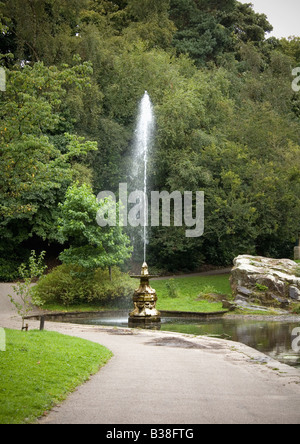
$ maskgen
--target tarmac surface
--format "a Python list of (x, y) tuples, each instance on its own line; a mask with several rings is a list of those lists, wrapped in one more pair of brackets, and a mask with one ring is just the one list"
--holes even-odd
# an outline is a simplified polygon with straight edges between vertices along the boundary
[[(46, 322), (45, 329), (86, 339), (103, 345), (110, 349), (114, 355), (107, 365), (103, 368), (86, 383), (75, 390), (61, 405), (57, 406), (46, 416), (39, 420), (39, 424), (144, 424), (154, 425), (217, 424), (300, 424), (300, 371), (280, 363), (253, 349), (241, 344), (225, 340), (166, 332), (143, 330), (136, 330)], [(12, 290), (10, 284), (0, 284), (0, 327), (20, 329), (21, 322), (6, 295)], [(39, 321), (29, 321), (29, 329), (39, 328)]]

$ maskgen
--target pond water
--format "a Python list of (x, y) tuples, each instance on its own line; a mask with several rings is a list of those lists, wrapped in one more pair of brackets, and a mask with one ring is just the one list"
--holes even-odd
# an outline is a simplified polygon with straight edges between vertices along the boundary
[[(300, 352), (295, 352), (292, 348), (292, 341), (294, 337), (292, 333), (295, 328), (300, 327), (300, 321), (280, 321), (261, 320), (220, 318), (208, 320), (202, 320), (187, 318), (172, 318), (164, 317), (160, 325), (160, 331), (166, 331), (197, 335), (209, 335), (215, 337), (219, 337), (242, 343), (251, 347), (283, 363), (300, 368)], [(117, 318), (111, 317), (109, 318), (83, 319), (72, 320), (71, 323), (121, 327), (128, 327), (128, 317), (123, 317)]]

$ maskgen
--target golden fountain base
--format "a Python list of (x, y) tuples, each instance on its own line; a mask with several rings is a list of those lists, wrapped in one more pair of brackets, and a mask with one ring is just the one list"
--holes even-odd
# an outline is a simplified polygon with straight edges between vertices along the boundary
[(160, 312), (156, 309), (156, 305), (157, 299), (156, 291), (150, 286), (149, 279), (155, 277), (149, 275), (148, 267), (146, 263), (143, 263), (141, 275), (135, 276), (130, 276), (133, 278), (140, 279), (140, 286), (135, 292), (133, 297), (134, 309), (129, 315), (129, 324), (148, 324), (158, 322), (156, 323), (161, 323), (161, 316)]

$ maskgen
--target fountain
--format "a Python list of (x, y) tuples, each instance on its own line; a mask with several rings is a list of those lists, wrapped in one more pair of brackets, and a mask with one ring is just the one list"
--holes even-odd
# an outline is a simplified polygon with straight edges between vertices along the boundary
[(140, 286), (135, 292), (133, 297), (134, 309), (129, 315), (129, 325), (143, 324), (147, 324), (155, 322), (161, 322), (161, 314), (156, 308), (157, 297), (156, 292), (150, 285), (149, 280), (150, 278), (157, 277), (149, 275), (148, 266), (145, 262), (142, 267), (141, 275), (133, 276), (130, 277), (140, 279)]
[(147, 239), (148, 213), (147, 197), (148, 177), (148, 159), (154, 132), (155, 120), (153, 108), (148, 92), (146, 91), (140, 103), (136, 129), (135, 134), (135, 140), (134, 161), (131, 172), (132, 176), (133, 186), (140, 190), (143, 190), (144, 199), (142, 203), (142, 214), (140, 214), (140, 223), (142, 230), (141, 237), (143, 245), (143, 261), (146, 262)]
[[(141, 274), (136, 276), (130, 276), (133, 278), (140, 279), (140, 286), (135, 292), (133, 297), (134, 309), (129, 315), (129, 325), (156, 323), (161, 323), (161, 317), (156, 308), (157, 296), (155, 290), (150, 286), (149, 279), (154, 276), (149, 276), (148, 266), (146, 262), (147, 244), (147, 230), (148, 208), (144, 201), (143, 210), (143, 232), (144, 262), (142, 268)], [(151, 144), (155, 122), (153, 108), (150, 98), (146, 90), (141, 102), (137, 126), (136, 135), (136, 153), (135, 158), (137, 171), (142, 168), (141, 176), (143, 184), (145, 200), (147, 195), (147, 177), (149, 148)], [(135, 172), (135, 176), (138, 177), (138, 172)]]

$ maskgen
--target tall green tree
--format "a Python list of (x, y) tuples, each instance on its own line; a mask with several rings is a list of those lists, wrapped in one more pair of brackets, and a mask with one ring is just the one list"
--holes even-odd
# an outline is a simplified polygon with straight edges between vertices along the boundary
[[(88, 64), (78, 65), (60, 70), (56, 67), (46, 68), (42, 62), (22, 68), (9, 71), (6, 92), (1, 94), (0, 101), (0, 141), (1, 145), (0, 166), (2, 173), (0, 179), (0, 213), (1, 251), (13, 251), (22, 242), (35, 235), (45, 240), (53, 241), (56, 237), (55, 220), (57, 211), (56, 207), (76, 174), (76, 168), (72, 169), (75, 162), (86, 156), (89, 151), (97, 149), (96, 142), (88, 142), (74, 134), (65, 133), (66, 123), (64, 98), (73, 90), (87, 86), (91, 69)], [(59, 147), (51, 142), (52, 134), (61, 134)]]
[(132, 251), (128, 237), (122, 232), (122, 228), (116, 225), (115, 227), (100, 227), (96, 221), (98, 211), (107, 206), (105, 202), (98, 202), (90, 187), (84, 184), (81, 186), (74, 184), (68, 189), (64, 203), (60, 205), (61, 219), (60, 217), (59, 233), (63, 242), (68, 242), (70, 247), (66, 249), (60, 254), (60, 258), (64, 264), (82, 267), (87, 273), (95, 271), (98, 268), (105, 268), (122, 264), (131, 256)]
[(178, 52), (189, 54), (196, 62), (200, 66), (210, 61), (216, 61), (227, 53), (232, 53), (239, 54), (239, 42), (254, 42), (257, 44), (263, 42), (265, 38), (265, 33), (272, 31), (273, 27), (268, 21), (266, 15), (256, 13), (253, 9), (251, 4), (243, 4), (235, 0), (213, 1), (202, 0), (198, 1), (194, 0), (171, 0), (170, 17), (177, 27), (177, 31), (174, 36), (173, 44)]
[(5, 17), (4, 22), (9, 28), (8, 39), (2, 35), (0, 39), (0, 44), (8, 42), (9, 48), (15, 54), (18, 59), (34, 62), (42, 61), (48, 65), (69, 62), (76, 52), (76, 48), (79, 40), (77, 35), (80, 23), (80, 10), (87, 4), (87, 0), (3, 0), (0, 5), (0, 9)]

